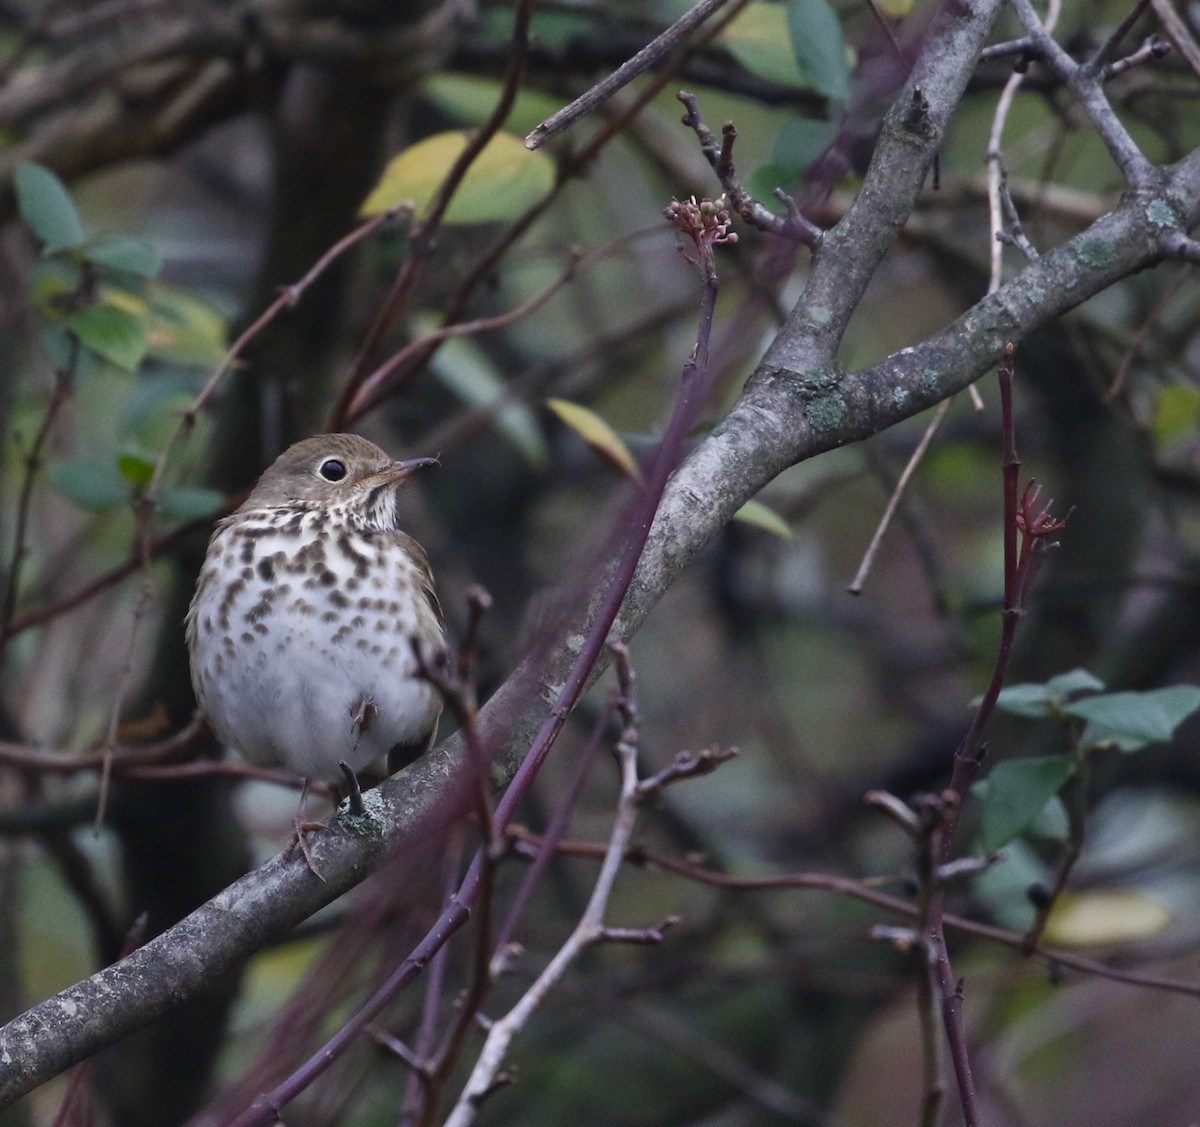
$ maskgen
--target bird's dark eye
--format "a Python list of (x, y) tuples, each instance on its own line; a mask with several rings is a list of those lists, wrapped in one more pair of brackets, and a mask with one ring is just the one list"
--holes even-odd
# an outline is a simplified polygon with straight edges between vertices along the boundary
[(322, 462), (318, 471), (320, 476), (325, 480), (329, 482), (336, 482), (340, 481), (345, 477), (347, 472), (345, 464), (340, 460), (331, 458)]

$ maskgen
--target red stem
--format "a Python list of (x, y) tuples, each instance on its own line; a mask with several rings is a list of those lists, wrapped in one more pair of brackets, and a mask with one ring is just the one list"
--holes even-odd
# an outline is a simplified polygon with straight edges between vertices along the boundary
[(945, 888), (936, 870), (949, 860), (954, 836), (964, 802), (981, 763), (986, 729), (1005, 680), (1018, 618), (1022, 571), (1030, 540), (1026, 535), (1018, 552), (1018, 471), (1012, 403), (1013, 344), (1006, 344), (998, 374), (1002, 420), (1003, 529), (1004, 539), (1004, 599), (1001, 636), (990, 682), (967, 731), (956, 750), (949, 788), (951, 798), (943, 805), (942, 822), (930, 846), (936, 864), (929, 878), (931, 882), (928, 930), (942, 1006), (942, 1016), (966, 1127), (976, 1127), (981, 1122), (962, 1013), (962, 981), (955, 978), (945, 935)]
[(339, 430), (346, 425), (351, 405), (361, 385), (373, 369), (380, 344), (401, 313), (418, 284), (432, 255), (446, 211), (470, 168), (488, 143), (500, 130), (514, 105), (526, 65), (533, 0), (519, 0), (514, 15), (514, 25), (510, 43), (510, 59), (500, 95), (487, 120), (471, 137), (439, 187), (424, 218), (413, 229), (410, 256), (398, 273), (363, 342), (332, 417), (330, 429)]
[[(669, 477), (680, 460), (687, 435), (704, 402), (709, 382), (708, 357), (715, 303), (719, 287), (710, 247), (702, 247), (704, 284), (696, 346), (682, 373), (680, 390), (662, 440), (647, 471), (644, 484), (628, 515), (629, 532), (593, 623), (551, 711), (493, 814), (497, 831), (501, 834), (534, 782), (570, 712), (582, 694), (630, 586)], [(229, 1127), (267, 1127), (278, 1119), (277, 1111), (309, 1086), (339, 1058), (360, 1034), (416, 977), (441, 946), (466, 923), (481, 891), (486, 863), (485, 850), (479, 850), (458, 890), (429, 933), (354, 1015), (323, 1046), (279, 1085), (258, 1098)]]

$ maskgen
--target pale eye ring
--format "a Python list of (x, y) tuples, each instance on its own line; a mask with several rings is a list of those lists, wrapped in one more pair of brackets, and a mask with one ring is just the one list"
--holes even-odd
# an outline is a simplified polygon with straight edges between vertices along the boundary
[(318, 470), (319, 475), (327, 482), (339, 482), (346, 477), (347, 471), (344, 462), (335, 458), (330, 458), (323, 461)]

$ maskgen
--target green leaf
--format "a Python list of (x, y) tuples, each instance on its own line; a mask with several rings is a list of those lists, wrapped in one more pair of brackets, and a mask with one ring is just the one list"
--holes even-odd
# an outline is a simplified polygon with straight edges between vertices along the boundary
[(1154, 409), (1152, 424), (1154, 437), (1160, 446), (1169, 445), (1180, 440), (1192, 441), (1200, 424), (1200, 389), (1187, 384), (1172, 384), (1162, 388), (1158, 393), (1158, 399)]
[(153, 245), (145, 241), (114, 234), (99, 234), (92, 239), (82, 248), (81, 257), (99, 268), (148, 279), (156, 277), (162, 266), (161, 256)]
[(29, 292), (31, 304), (40, 316), (51, 322), (62, 321), (68, 312), (78, 306), (82, 282), (82, 272), (78, 263), (68, 259), (55, 257), (41, 260), (35, 263), (30, 275)]
[(119, 455), (117, 463), (118, 469), (122, 477), (135, 489), (140, 490), (145, 488), (150, 482), (153, 477), (155, 466), (154, 459), (138, 452), (126, 452)]
[[(470, 166), (450, 204), (445, 217), (447, 225), (511, 220), (542, 199), (553, 188), (556, 172), (553, 162), (544, 152), (529, 152), (521, 139), (510, 133), (499, 133), (490, 140)], [(469, 134), (463, 130), (434, 134), (403, 151), (388, 163), (382, 176), (362, 206), (361, 215), (377, 215), (399, 206), (410, 206), (418, 216), (424, 213), (449, 171), (468, 144)]]
[(127, 503), (132, 494), (131, 487), (112, 462), (90, 459), (72, 459), (48, 464), (47, 477), (53, 489), (80, 507), (93, 512), (104, 512)]
[[(541, 427), (533, 411), (525, 404), (515, 399), (509, 399), (506, 386), (489, 358), (475, 343), (464, 338), (445, 340), (432, 361), (434, 373), (443, 385), (468, 405), (491, 413), (494, 426), (533, 467), (542, 468), (548, 463), (549, 457)], [(418, 331), (432, 327), (433, 320), (420, 319)]]
[(772, 161), (758, 168), (751, 177), (750, 190), (761, 199), (770, 200), (776, 187), (792, 192), (810, 166), (837, 136), (838, 126), (833, 122), (808, 119), (799, 119), (785, 123), (776, 140)]
[(790, 46), (787, 14), (780, 4), (757, 1), (746, 6), (722, 32), (718, 40), (734, 57), (744, 69), (764, 80), (781, 85), (795, 87), (803, 84), (795, 55)]
[(1077, 765), (1073, 755), (1008, 760), (997, 764), (988, 775), (986, 788), (983, 793), (983, 813), (980, 844), (985, 854), (994, 852), (1025, 831), (1039, 816), (1047, 804), (1074, 773)]
[(1025, 832), (1030, 837), (1065, 843), (1070, 837), (1070, 817), (1064, 803), (1059, 795), (1055, 795), (1046, 804)]
[(795, 58), (806, 84), (835, 101), (843, 101), (848, 93), (850, 75), (845, 42), (837, 15), (826, 0), (789, 0), (786, 6), (788, 29)]
[(732, 518), (759, 528), (783, 539), (791, 539), (793, 535), (791, 527), (780, 515), (763, 503), (753, 499), (748, 501), (734, 513)]
[(1066, 702), (1071, 696), (1104, 692), (1105, 683), (1085, 669), (1078, 668), (1069, 672), (1052, 677), (1045, 683), (1050, 696), (1059, 701)]
[(834, 122), (809, 119), (797, 119), (786, 123), (780, 131), (775, 144), (774, 159), (776, 163), (789, 165), (805, 170), (824, 152), (837, 136), (838, 126)]
[[(1000, 710), (1021, 716), (1033, 718), (1043, 718), (1052, 715), (1051, 696), (1046, 685), (1038, 683), (1023, 683), (1004, 688), (999, 695), (996, 706)], [(972, 703), (976, 706), (983, 697), (978, 697)]]
[(157, 360), (191, 367), (212, 368), (223, 360), (227, 349), (228, 328), (225, 319), (213, 308), (184, 291), (157, 280), (146, 287), (145, 296), (150, 306), (144, 322), (150, 356)]
[(1127, 752), (1139, 750), (1149, 745), (1169, 741), (1180, 723), (1200, 707), (1200, 686), (1178, 685), (1144, 692), (1121, 692), (1092, 697), (1067, 704), (1062, 711), (1087, 722), (1081, 741), (1084, 748), (1112, 745)]
[(19, 214), (43, 244), (43, 253), (79, 248), (85, 241), (85, 235), (79, 215), (65, 186), (55, 174), (43, 166), (32, 163), (20, 163), (14, 172), (14, 186)]
[(219, 512), (224, 504), (224, 496), (219, 490), (196, 487), (173, 487), (165, 490), (158, 502), (157, 509), (158, 515), (167, 521), (180, 522), (203, 519)]
[[(503, 83), (496, 78), (441, 71), (428, 77), (422, 84), (422, 97), (433, 103), (450, 123), (475, 126), (482, 125), (490, 116), (502, 91)], [(562, 102), (548, 94), (525, 89), (518, 94), (505, 123), (510, 132), (526, 134), (561, 107)], [(568, 16), (573, 28), (572, 35), (588, 35), (593, 27), (592, 22), (581, 13)], [(550, 49), (550, 41), (534, 27), (533, 32), (544, 49)]]
[(178, 427), (180, 419), (193, 405), (202, 377), (194, 370), (167, 367), (156, 365), (153, 370), (145, 372), (135, 381), (124, 402), (121, 420), (122, 433), (127, 433), (141, 450), (160, 450)]
[(1016, 715), (1033, 718), (1045, 718), (1061, 714), (1070, 697), (1086, 693), (1095, 693), (1104, 690), (1104, 683), (1086, 670), (1077, 669), (1054, 677), (1043, 683), (1023, 683), (1007, 687), (1001, 691), (997, 704), (998, 709)]
[(135, 372), (144, 357), (148, 346), (145, 332), (139, 319), (129, 312), (108, 304), (97, 304), (72, 315), (68, 321), (69, 326), (83, 345), (118, 367)]

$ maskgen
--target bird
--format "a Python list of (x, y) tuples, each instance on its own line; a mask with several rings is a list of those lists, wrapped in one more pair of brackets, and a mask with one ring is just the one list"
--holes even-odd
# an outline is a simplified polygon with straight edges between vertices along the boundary
[[(335, 433), (306, 438), (289, 447), (265, 470), (242, 505), (216, 524), (185, 621), (192, 682), (198, 705), (218, 739), (256, 765), (282, 767), (305, 779), (346, 787), (361, 812), (360, 778), (369, 770), (388, 776), (430, 749), (443, 705), (440, 693), (422, 673), (422, 663), (436, 660), (445, 648), (444, 621), (426, 554), (418, 543), (398, 527), (397, 493), (412, 476), (439, 463), (435, 457), (395, 461), (377, 445), (358, 435)], [(296, 817), (299, 843), (313, 869), (303, 838), (303, 797)]]

